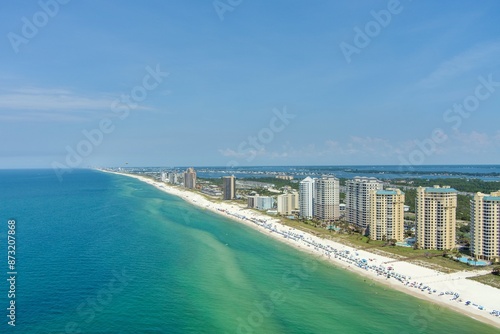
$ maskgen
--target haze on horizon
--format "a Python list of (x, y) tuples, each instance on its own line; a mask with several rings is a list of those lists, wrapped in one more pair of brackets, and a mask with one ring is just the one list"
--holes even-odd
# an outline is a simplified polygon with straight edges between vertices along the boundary
[(43, 0), (26, 2), (4, 2), (0, 14), (2, 36), (0, 58), (0, 168), (36, 168), (102, 166), (187, 166), (472, 164), (499, 164), (500, 148), (499, 110), (500, 104), (500, 3), (496, 1), (424, 1), (398, 0), (365, 2), (339, 1), (232, 1), (224, 0), (192, 2), (178, 0), (138, 2), (130, 1), (96, 1)]

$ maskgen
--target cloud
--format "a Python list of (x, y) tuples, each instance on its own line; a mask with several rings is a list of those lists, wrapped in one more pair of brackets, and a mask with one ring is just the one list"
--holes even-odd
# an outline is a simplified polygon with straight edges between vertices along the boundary
[(490, 152), (498, 152), (500, 148), (500, 131), (491, 134), (474, 131), (467, 133), (457, 131), (448, 135), (448, 139), (441, 143), (429, 144), (430, 139), (423, 138), (408, 140), (392, 140), (380, 137), (362, 136), (351, 136), (340, 141), (338, 138), (325, 140), (322, 145), (308, 144), (297, 146), (288, 142), (279, 148), (269, 148), (238, 150), (228, 148), (218, 150), (222, 156), (239, 161), (243, 164), (253, 161), (257, 163), (257, 159), (285, 163), (301, 161), (314, 164), (318, 161), (336, 161), (366, 163), (370, 161), (377, 163), (395, 164), (400, 162), (401, 157), (407, 157), (416, 150), (419, 151), (426, 150), (430, 152), (426, 157), (426, 161), (439, 161), (435, 159), (456, 159), (468, 155), (478, 155)]
[(73, 113), (66, 114), (62, 113), (40, 112), (18, 112), (14, 113), (0, 113), (0, 121), (9, 122), (17, 122), (40, 121), (73, 122), (77, 122), (84, 121), (88, 120), (88, 116), (72, 114)]
[(325, 152), (322, 154), (338, 154), (346, 156), (357, 156), (368, 155), (380, 157), (390, 157), (400, 153), (400, 152), (404, 150), (405, 144), (396, 144), (389, 140), (384, 138), (365, 136), (350, 136), (347, 142), (342, 143), (338, 141), (328, 140), (325, 143)]
[(496, 134), (492, 135), (475, 131), (468, 133), (456, 131), (451, 137), (450, 143), (454, 150), (465, 152), (471, 154), (488, 152), (500, 147), (500, 137), (498, 131)]
[[(79, 94), (66, 89), (56, 88), (47, 89), (43, 88), (29, 87), (25, 88), (14, 88), (0, 92), (0, 119), (4, 121), (26, 121), (33, 120), (56, 121), (73, 121), (88, 120), (89, 117), (102, 116), (102, 112), (107, 112), (111, 113), (111, 104), (120, 97), (107, 94), (102, 94), (99, 96), (91, 96)], [(153, 108), (139, 105), (134, 109), (143, 110), (154, 110)]]
[(364, 157), (369, 156), (386, 158), (395, 156), (403, 150), (403, 146), (394, 145), (388, 139), (373, 137), (351, 136), (347, 141), (343, 142), (331, 139), (327, 140), (320, 146), (312, 144), (305, 145), (298, 147), (292, 145), (288, 142), (279, 150), (268, 150), (264, 148), (257, 150), (238, 151), (231, 149), (220, 149), (219, 153), (225, 157), (238, 159), (247, 158), (250, 156), (262, 158), (275, 159), (313, 159), (319, 157), (333, 157), (341, 155), (345, 157)]
[(15, 89), (6, 93), (0, 94), (0, 110), (75, 110), (99, 110), (108, 108), (113, 100), (109, 98), (92, 98), (78, 95), (70, 91), (61, 89), (41, 89), (29, 88), (27, 89)]
[(442, 63), (430, 74), (419, 82), (419, 85), (428, 88), (433, 88), (445, 84), (449, 81), (461, 75), (484, 65), (498, 62), (500, 53), (500, 41), (490, 42), (491, 43), (477, 45), (470, 49)]

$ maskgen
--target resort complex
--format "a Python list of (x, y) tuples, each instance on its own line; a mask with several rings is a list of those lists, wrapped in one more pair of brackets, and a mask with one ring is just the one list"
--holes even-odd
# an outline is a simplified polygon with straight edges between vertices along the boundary
[[(406, 193), (393, 185), (387, 184), (380, 180), (372, 177), (357, 177), (341, 180), (332, 175), (324, 175), (317, 177), (306, 176), (298, 180), (292, 176), (281, 174), (275, 176), (276, 182), (288, 185), (278, 188), (272, 183), (259, 181), (259, 179), (241, 180), (232, 175), (222, 176), (219, 184), (213, 184), (208, 180), (197, 181), (197, 174), (194, 168), (189, 168), (182, 173), (175, 171), (163, 171), (160, 178), (163, 182), (180, 185), (190, 189), (198, 189), (205, 195), (227, 201), (244, 201), (247, 208), (259, 210), (271, 215), (304, 222), (311, 221), (315, 225), (336, 229), (343, 224), (349, 224), (351, 229), (372, 240), (387, 242), (392, 245), (411, 247), (415, 249), (446, 251), (455, 251), (461, 248), (468, 249), (458, 237), (457, 230), (457, 201), (458, 191), (448, 186), (412, 187), (402, 181), (402, 187), (415, 193), (413, 203), (408, 203)], [(470, 223), (466, 225), (470, 232), (470, 257), (496, 263), (500, 258), (500, 191), (489, 194), (476, 193), (470, 202)], [(410, 207), (415, 208), (409, 213)]]

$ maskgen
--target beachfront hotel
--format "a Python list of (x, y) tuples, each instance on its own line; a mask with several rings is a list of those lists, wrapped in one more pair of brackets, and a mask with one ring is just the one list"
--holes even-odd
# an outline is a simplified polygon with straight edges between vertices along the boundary
[(234, 175), (230, 176), (225, 176), (221, 179), (223, 179), (222, 191), (223, 189), (223, 199), (226, 200), (232, 200), (235, 198), (236, 192), (236, 179)]
[(386, 190), (374, 190), (370, 191), (370, 203), (371, 207), (370, 212), (370, 238), (373, 240), (389, 240), (393, 239), (397, 241), (404, 241), (404, 213), (405, 193), (398, 189), (388, 189)]
[(353, 179), (346, 182), (346, 217), (348, 222), (356, 225), (362, 228), (366, 228), (369, 227), (371, 217), (370, 212), (371, 207), (370, 204), (370, 192), (373, 191), (382, 190), (383, 186), (382, 182), (374, 178), (362, 177), (356, 177)]
[(248, 208), (254, 208), (260, 210), (269, 210), (274, 208), (275, 201), (273, 197), (267, 196), (261, 196), (257, 194), (252, 196), (248, 196), (247, 205), (248, 203)]
[(278, 214), (283, 215), (291, 215), (296, 211), (299, 209), (299, 196), (298, 192), (291, 192), (289, 193), (288, 193), (277, 196), (277, 210)]
[(456, 247), (456, 219), (457, 197), (457, 192), (454, 188), (434, 186), (433, 188), (418, 187), (417, 191), (416, 202), (416, 241), (420, 249), (448, 250)]
[(313, 216), (318, 219), (328, 221), (338, 220), (340, 217), (340, 196), (339, 191), (340, 187), (338, 179), (332, 176), (323, 176), (322, 178), (316, 179), (314, 189), (315, 193), (314, 200), (314, 209)]
[(196, 187), (196, 173), (194, 169), (195, 168), (188, 168), (184, 174), (184, 187), (190, 189), (195, 189)]
[(471, 247), (470, 245), (471, 254), (478, 259), (486, 260), (494, 262), (500, 261), (500, 191), (489, 194), (477, 193), (471, 201)]
[(299, 183), (299, 214), (301, 218), (309, 219), (313, 218), (314, 210), (314, 196), (315, 192), (314, 190), (315, 184), (315, 180), (310, 177), (307, 177)]

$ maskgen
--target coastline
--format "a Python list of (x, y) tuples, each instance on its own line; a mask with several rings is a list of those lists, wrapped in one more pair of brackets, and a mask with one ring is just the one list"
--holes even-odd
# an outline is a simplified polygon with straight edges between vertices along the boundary
[[(490, 314), (492, 310), (500, 311), (500, 290), (465, 278), (487, 273), (490, 271), (460, 272), (447, 274), (406, 262), (395, 262), (394, 259), (350, 247), (331, 240), (323, 239), (293, 228), (281, 224), (278, 218), (273, 218), (231, 203), (215, 203), (198, 194), (138, 175), (114, 172), (98, 169), (98, 171), (131, 177), (153, 186), (167, 193), (181, 198), (191, 204), (244, 224), (274, 239), (287, 244), (297, 249), (319, 257), (331, 264), (362, 276), (372, 281), (437, 305), (436, 310), (441, 306), (451, 309), (481, 322), (500, 328), (500, 318)], [(465, 305), (465, 301), (472, 301), (470, 306)], [(424, 315), (434, 310), (423, 310)], [(451, 291), (451, 294), (439, 294)], [(482, 306), (485, 310), (480, 310), (478, 306)], [(454, 294), (458, 293), (459, 297), (455, 298)], [(367, 260), (360, 263), (360, 259)]]

